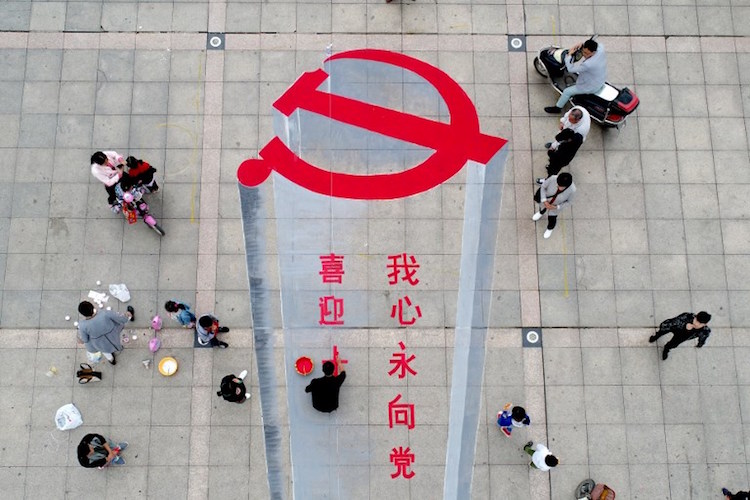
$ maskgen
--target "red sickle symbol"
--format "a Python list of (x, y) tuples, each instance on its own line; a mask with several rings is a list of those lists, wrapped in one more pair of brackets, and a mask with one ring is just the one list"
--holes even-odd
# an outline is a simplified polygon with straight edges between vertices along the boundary
[(458, 172), (469, 159), (485, 164), (508, 142), (504, 139), (483, 134), (479, 130), (479, 122), (472, 102), (460, 86), (446, 74), (437, 68), (412, 57), (397, 53), (373, 49), (361, 49), (336, 54), (326, 60), (361, 59), (391, 64), (412, 71), (433, 85), (441, 95), (450, 113), (450, 123), (446, 124), (317, 90), (328, 76), (323, 69), (305, 73), (274, 103), (274, 107), (287, 117), (298, 108), (330, 117), (335, 120), (432, 149), (436, 152), (419, 165), (401, 172), (369, 175), (358, 175), (327, 171), (311, 165), (295, 155), (278, 137), (274, 137), (259, 153), (260, 159), (245, 160), (238, 169), (238, 181), (245, 186), (255, 186), (263, 182), (273, 170), (296, 184), (323, 195), (354, 199), (393, 199), (413, 195), (430, 189), (440, 184)]

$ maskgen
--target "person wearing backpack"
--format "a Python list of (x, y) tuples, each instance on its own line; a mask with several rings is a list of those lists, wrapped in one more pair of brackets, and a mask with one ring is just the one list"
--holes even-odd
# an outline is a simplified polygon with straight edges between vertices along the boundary
[(84, 436), (77, 448), (77, 454), (80, 465), (86, 468), (97, 468), (101, 469), (111, 464), (120, 465), (124, 465), (125, 461), (119, 454), (128, 447), (128, 442), (123, 442), (116, 444), (99, 434), (91, 433)]
[(233, 373), (222, 378), (220, 386), (220, 391), (217, 392), (217, 395), (224, 398), (224, 400), (241, 404), (251, 397), (251, 393), (247, 392), (244, 383), (244, 379), (247, 375), (247, 370), (243, 370), (237, 378)]

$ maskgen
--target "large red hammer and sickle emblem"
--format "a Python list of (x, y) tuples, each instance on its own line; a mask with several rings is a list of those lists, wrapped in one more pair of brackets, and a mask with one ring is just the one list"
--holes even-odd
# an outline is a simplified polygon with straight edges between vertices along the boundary
[(374, 49), (358, 49), (333, 55), (326, 60), (357, 59), (386, 63), (412, 71), (434, 86), (444, 101), (450, 113), (450, 123), (440, 122), (317, 90), (329, 75), (322, 69), (304, 73), (272, 106), (288, 117), (298, 108), (374, 132), (431, 149), (436, 151), (423, 162), (407, 170), (387, 174), (358, 175), (324, 170), (302, 160), (276, 136), (259, 152), (260, 159), (245, 160), (238, 169), (238, 179), (241, 184), (251, 187), (259, 185), (269, 176), (272, 170), (298, 185), (323, 195), (353, 199), (395, 199), (423, 192), (442, 183), (453, 176), (470, 160), (485, 164), (507, 143), (506, 139), (481, 134), (475, 107), (463, 89), (443, 71), (418, 59), (399, 53)]

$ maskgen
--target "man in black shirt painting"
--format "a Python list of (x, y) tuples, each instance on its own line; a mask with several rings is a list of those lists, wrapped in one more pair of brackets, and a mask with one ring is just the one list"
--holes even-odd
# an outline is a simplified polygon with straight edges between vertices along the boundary
[(326, 361), (322, 367), (325, 376), (320, 378), (313, 379), (310, 384), (306, 387), (305, 392), (312, 393), (312, 403), (314, 408), (319, 411), (329, 413), (337, 409), (338, 407), (339, 390), (346, 377), (346, 372), (342, 369), (342, 365), (339, 360), (339, 375), (333, 376), (335, 365), (330, 361)]

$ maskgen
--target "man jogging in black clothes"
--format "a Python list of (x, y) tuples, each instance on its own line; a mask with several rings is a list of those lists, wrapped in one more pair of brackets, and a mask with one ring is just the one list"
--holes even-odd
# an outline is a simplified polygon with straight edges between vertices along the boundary
[(711, 320), (711, 315), (704, 310), (696, 314), (685, 312), (674, 318), (668, 319), (661, 323), (657, 332), (649, 338), (649, 342), (653, 343), (660, 337), (668, 333), (673, 333), (673, 337), (664, 346), (662, 357), (663, 361), (667, 359), (669, 350), (673, 349), (683, 342), (696, 338), (698, 338), (698, 342), (696, 347), (700, 348), (704, 345), (711, 331), (707, 324)]
[(335, 366), (332, 361), (327, 361), (321, 366), (325, 376), (320, 378), (313, 379), (309, 385), (305, 388), (305, 392), (312, 393), (312, 403), (314, 408), (319, 411), (329, 413), (337, 409), (339, 404), (338, 400), (339, 396), (339, 390), (346, 377), (346, 373), (342, 368), (340, 360), (338, 368), (339, 372), (338, 376), (333, 376)]

